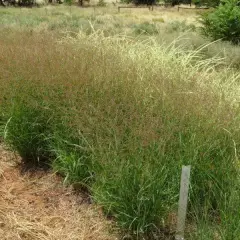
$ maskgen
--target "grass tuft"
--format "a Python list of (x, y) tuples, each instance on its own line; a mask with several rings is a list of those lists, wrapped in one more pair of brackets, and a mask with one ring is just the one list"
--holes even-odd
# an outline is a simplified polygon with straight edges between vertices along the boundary
[[(192, 165), (190, 195), (186, 239), (212, 239), (216, 236), (220, 236), (224, 239), (232, 239), (240, 234), (238, 225), (239, 199), (239, 147), (240, 143), (239, 126), (240, 113), (239, 104), (240, 99), (239, 72), (226, 64), (225, 60), (220, 57), (206, 58), (202, 56), (203, 52), (209, 45), (188, 51), (179, 43), (183, 39), (177, 39), (169, 44), (159, 42), (156, 36), (132, 36), (121, 34), (106, 34), (106, 29), (95, 28), (94, 22), (89, 22), (91, 32), (82, 31), (65, 35), (56, 42), (56, 35), (48, 32), (44, 34), (26, 31), (21, 35), (17, 32), (11, 32), (5, 36), (0, 33), (1, 39), (0, 56), (7, 56), (7, 61), (0, 60), (0, 83), (3, 121), (5, 122), (5, 141), (27, 159), (33, 161), (48, 158), (55, 170), (64, 175), (67, 182), (80, 184), (87, 187), (94, 201), (103, 207), (106, 214), (114, 218), (125, 234), (130, 234), (137, 239), (150, 239), (173, 234), (177, 223), (171, 223), (170, 216), (176, 216), (179, 193), (181, 165)], [(33, 67), (29, 69), (29, 62)], [(211, 226), (206, 233), (207, 226)]]

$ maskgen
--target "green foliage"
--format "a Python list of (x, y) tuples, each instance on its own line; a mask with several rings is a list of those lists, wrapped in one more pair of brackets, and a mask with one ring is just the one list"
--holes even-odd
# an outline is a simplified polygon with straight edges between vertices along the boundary
[(219, 5), (221, 0), (193, 0), (193, 3), (197, 6), (202, 6), (215, 7)]
[(50, 154), (47, 142), (47, 138), (50, 130), (49, 123), (49, 116), (45, 115), (47, 113), (36, 107), (27, 105), (28, 104), (21, 101), (17, 100), (8, 113), (8, 120), (4, 129), (4, 141), (20, 154), (20, 155), (26, 163), (31, 163), (34, 165), (42, 164), (50, 159)]
[[(3, 116), (0, 115), (0, 143), (3, 139), (4, 135), (5, 124), (6, 122)], [(1, 113), (1, 109), (0, 111)]]
[(158, 30), (156, 24), (151, 23), (147, 22), (143, 22), (145, 23), (135, 24), (134, 27), (134, 33), (138, 35), (141, 34), (153, 35), (158, 33)]
[(98, 6), (102, 7), (106, 6), (106, 2), (103, 0), (99, 0), (97, 4)]
[(68, 5), (72, 5), (73, 4), (73, 0), (65, 0), (65, 3)]
[(203, 14), (201, 20), (201, 22), (203, 25), (202, 31), (204, 35), (210, 37), (214, 40), (221, 39), (227, 41), (229, 41), (237, 45), (240, 41), (240, 8), (237, 4), (238, 0), (227, 0), (222, 4), (215, 10), (209, 13)]
[(177, 31), (181, 32), (192, 31), (192, 32), (196, 31), (196, 26), (193, 24), (187, 24), (186, 21), (173, 21), (169, 23), (167, 27), (167, 31), (169, 32), (173, 32)]
[(50, 147), (55, 158), (52, 164), (53, 169), (65, 177), (65, 182), (72, 183), (76, 183), (89, 184), (93, 179), (93, 167), (91, 161), (91, 153), (85, 142), (83, 137), (79, 136), (77, 138), (73, 136), (69, 137), (74, 133), (66, 129), (66, 126), (62, 124), (55, 128), (54, 134), (49, 142)]
[(164, 0), (165, 3), (172, 4), (174, 7), (174, 5), (183, 4), (190, 4), (191, 0)]
[(120, 0), (121, 3), (125, 3), (128, 4), (132, 2), (132, 0)]
[(34, 4), (34, 0), (21, 0), (17, 3), (21, 6), (32, 6)]
[[(123, 156), (112, 156), (111, 160), (111, 164), (106, 165), (101, 175), (93, 185), (94, 199), (104, 207), (108, 215), (113, 216), (118, 220), (118, 223), (121, 228), (125, 229), (140, 239), (147, 233), (151, 235), (156, 231), (162, 221), (167, 218), (168, 213), (176, 210), (176, 204), (178, 196), (178, 184), (174, 184), (179, 181), (180, 167), (175, 165), (174, 171), (171, 165), (173, 162), (168, 159), (164, 158), (157, 144), (151, 144), (153, 145), (146, 148), (140, 148), (135, 152), (130, 153), (123, 160)], [(163, 161), (167, 161), (169, 165), (167, 166)], [(150, 222), (155, 224), (149, 224)]]
[(168, 3), (169, 3), (173, 5), (182, 4), (188, 4), (193, 3), (197, 6), (203, 6), (203, 5), (211, 7), (215, 7), (219, 5), (220, 1), (221, 0), (166, 0), (163, 2)]

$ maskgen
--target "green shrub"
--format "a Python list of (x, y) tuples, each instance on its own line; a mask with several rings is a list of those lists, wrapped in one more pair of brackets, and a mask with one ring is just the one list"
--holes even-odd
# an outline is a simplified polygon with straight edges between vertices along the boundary
[(182, 4), (180, 3), (185, 4), (190, 4), (191, 0), (164, 0), (165, 3), (169, 3), (173, 5), (173, 6), (175, 5)]
[(71, 6), (73, 4), (73, 0), (65, 0), (65, 2), (66, 4)]
[(121, 3), (125, 3), (128, 4), (132, 2), (132, 0), (120, 0)]
[(202, 6), (215, 7), (219, 5), (221, 0), (193, 0), (193, 3), (197, 6)]
[(226, 0), (224, 3), (220, 4), (220, 6), (215, 10), (209, 13), (203, 14), (200, 20), (203, 25), (202, 29), (202, 33), (207, 36), (212, 38), (214, 40), (221, 39), (227, 41), (229, 41), (237, 45), (240, 41), (240, 8), (237, 4), (238, 0)]
[(21, 0), (17, 3), (22, 6), (30, 6), (34, 4), (34, 1), (32, 0)]
[(173, 5), (182, 4), (188, 4), (193, 3), (197, 6), (202, 6), (202, 5), (214, 7), (219, 5), (220, 1), (221, 0), (166, 0), (163, 2), (168, 3), (169, 3)]

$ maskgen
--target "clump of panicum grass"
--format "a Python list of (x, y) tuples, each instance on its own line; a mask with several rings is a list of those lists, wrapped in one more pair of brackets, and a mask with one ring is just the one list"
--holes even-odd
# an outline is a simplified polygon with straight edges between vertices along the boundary
[[(5, 105), (3, 109), (3, 119), (5, 119), (5, 123), (3, 131), (3, 138), (6, 144), (10, 146), (13, 150), (18, 152), (26, 164), (35, 165), (42, 165), (47, 163), (51, 157), (51, 154), (49, 150), (47, 139), (51, 133), (51, 120), (53, 113), (44, 102), (37, 92), (37, 85), (27, 83), (17, 78), (15, 82), (12, 80), (10, 88), (15, 89), (10, 92), (7, 91), (8, 95), (3, 102)], [(31, 95), (31, 102), (28, 102), (29, 95)], [(18, 94), (14, 91), (20, 91), (22, 94)]]
[(65, 129), (67, 125), (59, 124), (55, 130), (50, 143), (51, 148), (55, 158), (52, 164), (53, 169), (64, 176), (65, 180), (64, 181), (68, 183), (76, 183), (81, 184), (84, 186), (89, 186), (94, 179), (93, 172), (92, 158), (91, 153), (91, 149), (88, 145), (85, 138), (81, 134), (81, 133), (73, 135), (72, 132), (67, 129)]
[(170, 32), (178, 31), (183, 32), (190, 31), (194, 32), (197, 29), (195, 25), (191, 23), (191, 24), (186, 23), (186, 21), (173, 21), (169, 23), (168, 22), (167, 29)]
[(146, 22), (142, 22), (144, 23), (136, 24), (134, 26), (134, 33), (137, 34), (141, 34), (154, 35), (158, 34), (159, 31), (156, 25), (157, 24)]
[[(113, 216), (124, 231), (139, 239), (152, 238), (166, 233), (170, 234), (168, 216), (176, 213), (179, 194), (179, 185), (181, 166), (188, 164), (192, 165), (189, 214), (189, 222), (197, 227), (190, 233), (196, 240), (206, 236), (209, 240), (216, 232), (224, 238), (232, 231), (237, 235), (239, 231), (236, 222), (239, 218), (230, 219), (238, 200), (236, 189), (239, 181), (238, 158), (240, 141), (238, 127), (239, 115), (239, 73), (216, 69), (221, 59), (200, 60), (199, 51), (186, 51), (174, 43), (160, 45), (151, 37), (144, 41), (126, 36), (105, 36), (103, 32), (92, 29), (91, 35), (80, 32), (73, 37), (68, 36), (57, 43), (50, 41), (53, 37), (29, 33), (21, 37), (17, 35), (9, 41), (3, 41), (1, 52), (9, 58), (0, 67), (4, 74), (4, 80), (0, 77), (2, 83), (6, 78), (14, 82), (19, 82), (19, 74), (25, 86), (31, 86), (24, 91), (20, 91), (22, 85), (16, 84), (14, 88), (7, 89), (11, 97), (6, 100), (9, 106), (4, 111), (7, 120), (18, 114), (14, 109), (16, 97), (24, 98), (24, 109), (33, 106), (40, 111), (20, 112), (33, 123), (40, 119), (41, 134), (33, 128), (25, 138), (25, 142), (31, 140), (30, 136), (44, 136), (43, 149), (50, 150), (54, 168), (66, 176), (66, 180), (73, 182), (80, 182), (88, 185), (94, 201), (101, 205), (107, 215)], [(18, 128), (8, 124), (6, 128), (12, 135), (14, 142), (18, 142), (19, 135), (17, 129), (24, 129), (26, 122), (18, 120)], [(205, 222), (214, 226), (208, 235), (203, 235), (201, 228)], [(217, 219), (221, 219), (221, 227), (216, 227)], [(34, 67), (29, 70), (29, 61)], [(5, 71), (11, 67), (12, 71)]]
[(11, 116), (8, 121), (4, 133), (4, 140), (7, 144), (11, 146), (13, 150), (16, 150), (26, 163), (32, 162), (34, 164), (40, 164), (48, 160), (50, 156), (48, 150), (48, 145), (46, 140), (49, 130), (48, 119), (43, 112), (40, 116), (39, 109), (24, 106), (24, 102), (19, 106), (14, 106), (11, 112), (9, 112), (10, 116)]

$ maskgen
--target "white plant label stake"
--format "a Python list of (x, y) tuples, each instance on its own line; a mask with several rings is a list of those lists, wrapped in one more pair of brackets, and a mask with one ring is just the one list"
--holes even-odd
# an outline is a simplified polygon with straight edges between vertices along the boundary
[(186, 217), (187, 210), (188, 194), (189, 186), (190, 172), (191, 166), (182, 166), (181, 183), (180, 187), (180, 191), (179, 204), (178, 211), (177, 228), (175, 240), (184, 240), (185, 221)]

